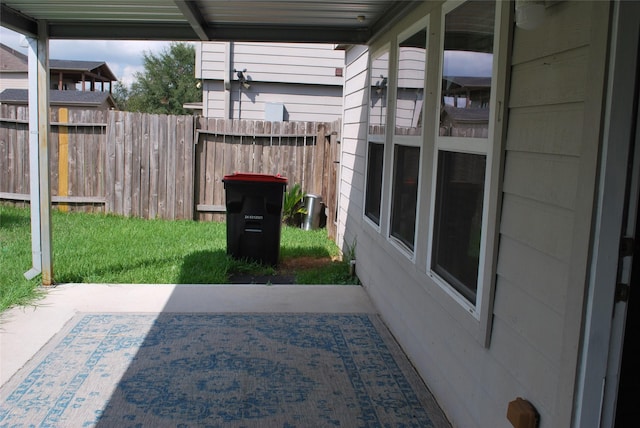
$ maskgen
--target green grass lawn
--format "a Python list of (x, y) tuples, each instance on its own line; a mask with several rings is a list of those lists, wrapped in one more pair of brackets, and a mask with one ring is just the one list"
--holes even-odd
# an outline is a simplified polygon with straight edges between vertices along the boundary
[[(68, 213), (52, 211), (54, 279), (57, 283), (206, 283), (213, 284), (228, 283), (231, 274), (239, 272), (267, 275), (277, 273), (274, 269), (231, 259), (226, 253), (226, 225), (221, 223), (186, 221), (147, 220), (100, 214)], [(0, 311), (14, 305), (26, 304), (38, 297), (39, 277), (28, 282), (22, 274), (31, 267), (30, 214), (28, 209), (0, 205)], [(337, 258), (339, 254), (338, 246), (326, 236), (326, 230), (306, 231), (290, 227), (282, 226), (280, 260), (284, 261), (299, 257), (323, 259)], [(347, 263), (335, 261), (320, 266), (294, 271), (297, 284), (350, 284), (358, 282), (349, 276)]]

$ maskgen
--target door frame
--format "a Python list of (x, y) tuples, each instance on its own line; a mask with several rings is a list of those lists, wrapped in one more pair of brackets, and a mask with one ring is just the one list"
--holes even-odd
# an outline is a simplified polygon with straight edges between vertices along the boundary
[[(637, 118), (633, 109), (636, 83), (640, 30), (637, 19), (640, 14), (640, 2), (615, 1), (611, 18), (611, 35), (602, 149), (600, 159), (598, 189), (587, 296), (585, 303), (584, 326), (574, 405), (573, 427), (612, 427), (615, 420), (615, 410), (627, 307), (625, 302), (614, 303), (614, 296), (618, 275), (619, 261), (617, 256), (610, 256), (619, 254), (621, 231), (625, 230), (625, 236), (635, 236), (624, 223), (627, 207), (627, 183), (638, 183), (640, 179), (640, 165), (631, 159), (634, 124)], [(631, 229), (635, 229), (635, 212), (638, 200), (637, 187), (633, 187), (634, 194), (629, 196), (628, 206)], [(640, 147), (637, 147), (635, 158), (639, 158)], [(633, 165), (629, 178), (628, 165)]]

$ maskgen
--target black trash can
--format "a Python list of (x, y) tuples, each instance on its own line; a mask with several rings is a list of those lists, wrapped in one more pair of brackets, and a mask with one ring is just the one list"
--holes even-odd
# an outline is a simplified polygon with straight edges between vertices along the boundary
[(224, 176), (223, 180), (225, 191), (227, 219), (227, 254), (238, 259), (245, 259), (269, 265), (276, 266), (279, 258), (283, 200), (287, 183), (287, 179), (278, 175), (271, 175), (248, 173), (237, 173)]

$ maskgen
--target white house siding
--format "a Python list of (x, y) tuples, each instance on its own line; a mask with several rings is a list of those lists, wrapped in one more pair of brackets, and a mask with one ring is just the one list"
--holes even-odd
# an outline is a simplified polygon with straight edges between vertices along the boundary
[[(203, 79), (203, 113), (209, 117), (229, 117), (247, 119), (264, 120), (267, 103), (283, 103), (285, 111), (284, 119), (292, 121), (332, 121), (340, 118), (342, 109), (342, 85), (344, 78), (338, 74), (344, 70), (344, 51), (334, 49), (333, 45), (277, 43), (273, 44), (239, 42), (235, 43), (217, 42), (205, 42), (200, 44), (196, 61), (196, 77)], [(243, 71), (251, 87), (238, 92), (239, 83), (234, 69)], [(223, 91), (225, 81), (228, 93), (226, 97)], [(239, 96), (242, 102), (238, 104)]]
[(334, 49), (333, 45), (319, 44), (288, 44), (284, 43), (270, 44), (244, 43), (233, 43), (233, 68), (240, 69), (247, 69), (247, 73), (253, 80), (265, 82), (282, 82), (307, 84), (342, 85), (343, 78), (336, 75), (336, 68), (344, 68), (344, 51)]
[(341, 161), (339, 211), (339, 219), (337, 235), (337, 242), (342, 243), (345, 251), (356, 242), (356, 252), (360, 246), (356, 241), (361, 226), (364, 195), (364, 182), (366, 147), (367, 127), (367, 122), (369, 93), (368, 86), (370, 80), (368, 71), (369, 53), (364, 46), (355, 46), (348, 50), (346, 60), (347, 64), (344, 87), (344, 106)]
[[(491, 337), (487, 347), (477, 338), (460, 306), (425, 274), (424, 250), (416, 248), (416, 261), (405, 255), (387, 240), (384, 214), (380, 232), (362, 217), (367, 136), (366, 127), (367, 98), (365, 93), (367, 53), (358, 48), (348, 52), (346, 78), (341, 202), (339, 221), (343, 248), (357, 237), (357, 274), (384, 318), (453, 423), (460, 427), (512, 427), (506, 418), (507, 403), (519, 396), (531, 401), (540, 413), (540, 428), (570, 427), (580, 334), (595, 183), (609, 3), (568, 1), (548, 4), (544, 22), (536, 31), (514, 30), (508, 121), (504, 157), (503, 193)], [(395, 44), (394, 36), (433, 9), (433, 15), (440, 17), (440, 5), (426, 4), (383, 37)], [(424, 234), (428, 203), (420, 199), (418, 237)], [(389, 194), (389, 166), (385, 164), (383, 194)], [(432, 171), (424, 161), (422, 179)], [(388, 210), (388, 201), (383, 196), (382, 211)], [(423, 159), (433, 157), (425, 152)]]
[(28, 89), (28, 77), (27, 73), (22, 73), (20, 72), (16, 73), (12, 73), (4, 72), (0, 74), (0, 92), (6, 89)]
[[(232, 82), (231, 89), (231, 103), (234, 118), (238, 118), (239, 109), (241, 108), (241, 119), (265, 120), (266, 103), (282, 103), (284, 107), (284, 120), (295, 121), (331, 121), (339, 119), (341, 115), (341, 103), (342, 87), (324, 87), (312, 85), (289, 85), (280, 83), (260, 82), (252, 83), (250, 88), (239, 92), (237, 82)], [(241, 96), (241, 107), (238, 103), (238, 96)]]

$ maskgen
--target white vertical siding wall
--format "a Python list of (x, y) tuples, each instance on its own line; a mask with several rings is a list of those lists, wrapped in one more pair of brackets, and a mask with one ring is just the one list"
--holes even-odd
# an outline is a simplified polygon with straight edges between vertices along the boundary
[[(298, 121), (332, 121), (340, 118), (342, 110), (342, 86), (344, 78), (336, 75), (336, 69), (344, 69), (344, 51), (334, 49), (332, 45), (278, 43), (274, 44), (239, 42), (230, 44), (230, 64), (225, 71), (226, 49), (226, 42), (202, 42), (200, 49), (200, 71), (195, 74), (205, 81), (203, 93), (204, 106), (203, 113), (209, 117), (225, 117), (225, 99), (224, 94), (216, 92), (224, 90), (222, 84), (226, 79), (230, 83), (228, 89), (229, 115), (236, 119), (241, 109), (241, 119), (265, 120), (266, 103), (283, 103), (285, 110), (285, 120)], [(233, 69), (244, 70), (251, 88), (238, 91), (238, 79)]]
[[(345, 88), (342, 179), (339, 231), (345, 245), (357, 237), (357, 273), (383, 317), (456, 427), (512, 427), (506, 418), (507, 403), (519, 396), (531, 401), (541, 414), (540, 428), (570, 427), (582, 312), (594, 194), (605, 60), (608, 2), (565, 1), (549, 5), (542, 27), (529, 32), (515, 29), (507, 132), (494, 314), (490, 345), (486, 348), (470, 330), (459, 306), (426, 275), (423, 261), (412, 262), (389, 243), (384, 235), (362, 219), (366, 147), (367, 55), (360, 47), (349, 51)], [(394, 36), (433, 9), (433, 15), (440, 16), (440, 5), (427, 3), (384, 37), (396, 44)]]

